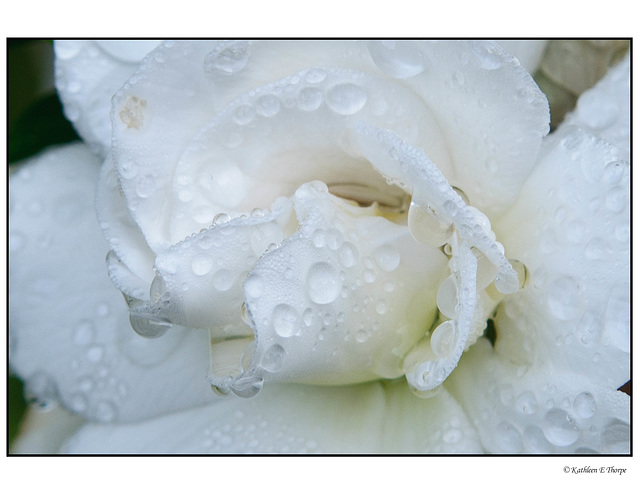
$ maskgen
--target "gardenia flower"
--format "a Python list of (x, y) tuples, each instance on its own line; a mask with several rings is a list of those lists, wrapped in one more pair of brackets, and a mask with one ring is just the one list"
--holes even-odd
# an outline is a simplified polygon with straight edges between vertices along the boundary
[[(57, 83), (67, 114), (89, 145), (76, 144), (47, 152), (10, 177), (10, 319), (12, 368), (26, 380), (28, 393), (44, 402), (55, 400), (88, 420), (64, 445), (64, 452), (629, 452), (629, 397), (616, 389), (629, 380), (629, 56), (581, 100), (565, 124), (548, 136), (548, 102), (520, 61), (489, 41), (249, 41), (144, 43), (140, 52), (159, 45), (145, 57), (114, 44), (70, 41), (56, 44)], [(99, 226), (91, 208), (96, 181)]]

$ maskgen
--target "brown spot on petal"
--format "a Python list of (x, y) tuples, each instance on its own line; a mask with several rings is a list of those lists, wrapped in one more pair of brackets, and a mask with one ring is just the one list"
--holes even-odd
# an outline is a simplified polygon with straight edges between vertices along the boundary
[(119, 112), (119, 116), (122, 122), (129, 128), (140, 129), (143, 123), (144, 117), (144, 111), (147, 105), (146, 100), (134, 96), (130, 96), (125, 103), (124, 109)]

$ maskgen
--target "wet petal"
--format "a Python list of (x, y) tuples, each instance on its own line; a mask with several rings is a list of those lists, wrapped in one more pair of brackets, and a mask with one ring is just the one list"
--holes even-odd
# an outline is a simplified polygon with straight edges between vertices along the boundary
[(575, 111), (567, 115), (562, 125), (576, 125), (604, 139), (620, 149), (622, 158), (630, 160), (630, 53), (625, 58), (608, 72), (606, 76), (592, 88), (584, 92), (579, 98)]
[(410, 394), (403, 383), (377, 383), (343, 387), (278, 386), (250, 401), (233, 398), (218, 404), (163, 417), (140, 424), (116, 426), (87, 426), (68, 442), (65, 452), (76, 453), (297, 453), (472, 453), (481, 451), (476, 436), (461, 408), (446, 391), (428, 401), (421, 400)]
[[(247, 314), (255, 331), (255, 338), (243, 368), (239, 368), (240, 354), (250, 341), (236, 351), (236, 371), (226, 376), (214, 372), (212, 382), (219, 390), (245, 395), (259, 391), (264, 380), (305, 383), (336, 384), (354, 383), (382, 377), (393, 378), (403, 375), (402, 360), (414, 344), (423, 337), (436, 316), (435, 289), (445, 275), (446, 258), (439, 249), (426, 247), (414, 241), (405, 228), (373, 213), (376, 207), (362, 208), (331, 195), (323, 183), (315, 182), (300, 187), (294, 198), (300, 230), (275, 249), (270, 250), (259, 260), (244, 284)], [(212, 347), (212, 358), (225, 350)]]
[[(407, 84), (425, 101), (433, 113), (444, 135), (454, 163), (453, 174), (445, 173), (452, 185), (459, 187), (466, 193), (472, 204), (491, 218), (498, 213), (504, 212), (516, 200), (521, 186), (533, 168), (542, 137), (549, 131), (549, 113), (547, 100), (531, 77), (514, 57), (504, 52), (501, 47), (490, 41), (448, 41), (424, 42), (420, 45), (426, 68), (419, 76), (407, 80)], [(438, 167), (445, 172), (434, 156), (425, 148)]]
[(534, 74), (542, 59), (547, 42), (547, 40), (504, 39), (496, 40), (496, 41), (506, 52), (517, 57), (522, 65), (530, 74)]
[(566, 126), (546, 140), (537, 169), (525, 186), (518, 204), (497, 226), (507, 250), (530, 269), (530, 285), (522, 292), (506, 298), (496, 318), (497, 334), (496, 353), (520, 365), (530, 365), (536, 362), (550, 362), (558, 368), (588, 377), (593, 385), (617, 389), (629, 379), (630, 323), (630, 164), (621, 159), (621, 151), (574, 127)]
[(539, 362), (530, 368), (513, 363), (508, 356), (502, 356), (493, 350), (487, 340), (482, 339), (465, 354), (446, 386), (462, 405), (480, 436), (484, 448), (490, 453), (563, 453), (572, 454), (615, 453), (629, 453), (630, 431), (630, 396), (609, 387), (597, 384), (586, 374), (569, 372), (558, 362)]
[(54, 45), (56, 57), (55, 67), (56, 75), (56, 87), (64, 106), (65, 116), (71, 121), (78, 132), (97, 154), (106, 156), (111, 140), (111, 126), (109, 117), (111, 104), (111, 97), (122, 86), (135, 70), (140, 60), (158, 44), (158, 40), (57, 40)]
[(9, 318), (11, 367), (26, 381), (26, 394), (35, 404), (45, 408), (58, 400), (69, 409), (90, 419), (100, 421), (130, 421), (209, 402), (212, 395), (205, 377), (208, 366), (208, 336), (178, 330), (162, 342), (143, 339), (132, 331), (122, 296), (113, 286), (105, 271), (104, 256), (108, 248), (95, 217), (94, 192), (100, 164), (84, 145), (72, 145), (48, 152), (23, 165), (10, 177), (9, 224)]

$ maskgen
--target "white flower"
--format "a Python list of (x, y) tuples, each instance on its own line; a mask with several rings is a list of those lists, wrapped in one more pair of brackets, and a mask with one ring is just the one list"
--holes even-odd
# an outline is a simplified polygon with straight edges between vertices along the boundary
[[(616, 389), (629, 380), (629, 237), (628, 58), (582, 100), (566, 124), (548, 137), (548, 102), (519, 62), (492, 42), (235, 41), (164, 43), (150, 53), (121, 89), (122, 73), (131, 73), (135, 57), (118, 55), (117, 47), (80, 42), (58, 43), (58, 84), (67, 114), (103, 161), (97, 195), (99, 223), (110, 245), (104, 247), (90, 207), (99, 161), (81, 144), (53, 151), (17, 172), (11, 181), (11, 362), (32, 393), (45, 401), (54, 399), (91, 421), (66, 443), (67, 451), (134, 452), (620, 452), (629, 450), (629, 397)], [(108, 275), (127, 300), (129, 311), (107, 282), (99, 252), (107, 253)], [(488, 318), (498, 338), (484, 339)], [(105, 112), (112, 91), (110, 134)], [(209, 389), (239, 398), (218, 399)]]

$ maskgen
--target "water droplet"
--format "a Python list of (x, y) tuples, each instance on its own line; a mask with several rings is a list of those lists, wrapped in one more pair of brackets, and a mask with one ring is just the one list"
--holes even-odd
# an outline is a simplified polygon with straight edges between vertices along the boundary
[(215, 273), (213, 280), (213, 284), (216, 289), (222, 292), (228, 290), (232, 287), (235, 280), (235, 275), (231, 270), (222, 269)]
[(604, 168), (602, 176), (602, 181), (608, 184), (616, 184), (622, 179), (625, 169), (629, 166), (628, 162), (620, 161), (614, 161), (607, 164)]
[(242, 126), (246, 125), (250, 123), (254, 120), (256, 113), (255, 108), (251, 105), (246, 104), (242, 104), (235, 109), (233, 113), (233, 119), (237, 124)]
[(570, 445), (576, 442), (580, 436), (580, 432), (573, 418), (565, 411), (560, 409), (554, 408), (547, 412), (543, 420), (543, 432), (548, 441), (555, 445), (563, 447)]
[(387, 302), (383, 300), (381, 300), (377, 302), (376, 307), (376, 312), (381, 315), (385, 314), (387, 312), (388, 306)]
[(538, 409), (538, 403), (536, 398), (532, 391), (525, 391), (518, 395), (515, 401), (515, 406), (517, 411), (527, 415), (536, 413)]
[(231, 386), (233, 393), (239, 397), (246, 398), (251, 398), (258, 394), (262, 389), (264, 382), (263, 378), (258, 376), (243, 376), (236, 380)]
[(136, 194), (141, 198), (146, 198), (150, 196), (155, 192), (156, 188), (156, 179), (151, 175), (146, 175), (139, 178), (136, 183)]
[(234, 41), (223, 41), (217, 44), (215, 48), (205, 57), (204, 64), (205, 73), (213, 75), (213, 74), (232, 75), (237, 73), (245, 67), (248, 61), (249, 55), (248, 49), (249, 45), (247, 41), (236, 40)]
[(144, 337), (151, 338), (159, 337), (165, 334), (172, 326), (168, 321), (157, 318), (158, 317), (131, 312), (129, 317), (131, 325), (135, 332)]
[(260, 276), (256, 274), (251, 274), (246, 280), (244, 284), (244, 290), (245, 294), (248, 299), (257, 299), (263, 294), (264, 290), (264, 284), (263, 280)]
[(275, 332), (282, 337), (290, 337), (296, 334), (299, 330), (299, 314), (295, 308), (288, 304), (284, 303), (275, 306), (272, 312), (272, 324)]
[(425, 70), (425, 65), (423, 57), (418, 48), (413, 41), (409, 41), (375, 40), (368, 43), (369, 52), (373, 61), (380, 70), (393, 77), (400, 78), (407, 78), (412, 77), (421, 73)]
[(357, 261), (359, 256), (359, 252), (357, 247), (353, 244), (349, 242), (345, 242), (340, 248), (338, 252), (338, 256), (340, 261), (344, 267), (348, 268), (354, 266)]
[(326, 242), (326, 239), (324, 230), (320, 229), (318, 229), (313, 233), (312, 237), (312, 241), (315, 247), (320, 248), (324, 247)]
[(412, 201), (409, 208), (408, 219), (408, 227), (412, 236), (419, 242), (433, 246), (439, 247), (447, 243), (453, 233), (454, 229), (453, 224), (447, 224), (438, 220), (435, 215), (430, 213)]
[(200, 276), (207, 275), (205, 274), (209, 273), (213, 265), (211, 258), (207, 255), (203, 254), (197, 254), (192, 260), (191, 267), (194, 274)]
[(150, 288), (150, 300), (153, 302), (158, 302), (166, 292), (166, 286), (163, 278), (158, 275), (153, 278)]
[(504, 62), (494, 45), (486, 41), (474, 41), (472, 44), (472, 53), (477, 64), (482, 68), (488, 70), (494, 70), (503, 66)]
[(79, 346), (86, 346), (90, 344), (93, 340), (94, 332), (92, 325), (89, 321), (82, 321), (76, 326), (73, 339), (75, 344)]
[(278, 344), (273, 344), (267, 349), (262, 357), (261, 362), (261, 367), (267, 371), (273, 373), (280, 371), (284, 366), (286, 356), (286, 352), (284, 348)]
[(573, 406), (575, 412), (578, 417), (586, 419), (591, 417), (595, 414), (596, 408), (596, 403), (594, 398), (592, 394), (588, 392), (584, 392), (577, 395), (574, 401)]
[(277, 115), (280, 110), (281, 104), (279, 99), (274, 95), (264, 95), (257, 99), (256, 106), (257, 113), (263, 116), (268, 118)]
[(581, 313), (581, 309), (580, 304), (581, 300), (580, 295), (580, 288), (577, 282), (572, 277), (566, 276), (557, 279), (551, 286), (547, 298), (547, 302), (552, 314), (561, 320), (571, 320), (577, 318)]
[(336, 300), (342, 289), (342, 285), (340, 276), (336, 269), (326, 262), (318, 262), (311, 266), (307, 275), (307, 289), (310, 299), (314, 302), (320, 304), (329, 304)]
[(89, 362), (93, 363), (97, 363), (101, 361), (103, 357), (104, 353), (104, 347), (96, 345), (89, 348), (86, 352), (86, 358)]
[(439, 359), (443, 359), (449, 357), (454, 351), (458, 342), (458, 332), (455, 323), (450, 320), (442, 323), (432, 332), (430, 343), (433, 351)]
[(319, 88), (311, 87), (301, 89), (298, 95), (298, 108), (304, 111), (313, 111), (319, 108), (323, 101), (324, 97), (323, 93)]
[(367, 100), (367, 96), (364, 90), (360, 87), (351, 83), (342, 83), (335, 86), (328, 91), (326, 97), (328, 106), (335, 112), (341, 115), (353, 115), (362, 109), (365, 105)]
[(375, 259), (377, 264), (383, 271), (390, 272), (394, 271), (398, 267), (400, 263), (400, 255), (396, 249), (392, 247), (387, 245), (383, 245), (378, 248), (375, 253)]
[(305, 74), (305, 79), (308, 83), (313, 84), (317, 84), (321, 82), (326, 78), (327, 74), (325, 70), (320, 68), (310, 68)]
[(456, 281), (454, 276), (451, 275), (442, 282), (437, 291), (436, 298), (437, 306), (441, 313), (449, 318), (455, 318), (457, 315), (458, 298)]

